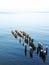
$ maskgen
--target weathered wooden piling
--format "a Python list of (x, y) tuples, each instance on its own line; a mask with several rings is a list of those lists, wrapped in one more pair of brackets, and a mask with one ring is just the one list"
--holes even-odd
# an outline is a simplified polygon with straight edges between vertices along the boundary
[(27, 45), (28, 43), (28, 38), (24, 38), (26, 39), (24, 40)]
[(45, 64), (46, 56), (46, 51), (41, 50), (40, 53), (41, 54), (39, 54)]
[(12, 30), (13, 31), (11, 31), (15, 38), (17, 38), (17, 33), (16, 32)]
[(46, 46), (46, 55), (48, 52), (48, 46)]
[(43, 48), (42, 44), (39, 42), (38, 41), (37, 53), (38, 54)]
[(33, 49), (34, 51), (35, 49), (35, 47), (33, 42), (32, 41), (29, 43), (29, 47), (30, 45)]
[(38, 43), (38, 47), (36, 48), (34, 44), (34, 39), (29, 36), (29, 34), (28, 34), (23, 31), (16, 30), (12, 30), (11, 32), (14, 36), (15, 38), (19, 37), (20, 39), (19, 38), (19, 43), (21, 43), (21, 39), (24, 40), (23, 43), (24, 48), (25, 56), (27, 55), (27, 44), (29, 44), (30, 49), (29, 53), (31, 58), (33, 55), (34, 54), (32, 54), (34, 50), (38, 49), (37, 50), (37, 55), (39, 52), (39, 56), (42, 58), (43, 62), (45, 62), (48, 51), (48, 46), (46, 46), (46, 50), (44, 52), (42, 44), (39, 42)]

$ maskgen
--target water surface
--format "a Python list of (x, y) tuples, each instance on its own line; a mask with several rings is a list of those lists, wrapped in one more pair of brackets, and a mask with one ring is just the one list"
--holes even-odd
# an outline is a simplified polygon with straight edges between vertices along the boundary
[(49, 48), (49, 24), (48, 23), (49, 19), (48, 16), (49, 18), (49, 13), (45, 14), (46, 13), (42, 14), (44, 13), (33, 13), (31, 14), (0, 14), (0, 65), (49, 65), (49, 49), (48, 51), (48, 55), (47, 55), (45, 63), (43, 61), (36, 53), (36, 50), (33, 54), (33, 58), (30, 58), (29, 53), (29, 49), (27, 52), (27, 56), (25, 56), (24, 49), (24, 47), (20, 44), (18, 39), (15, 39), (13, 35), (11, 34), (11, 30), (15, 30), (16, 29), (24, 31), (29, 34), (33, 39), (34, 37), (34, 43), (36, 47), (38, 45), (38, 41), (39, 41), (43, 44), (44, 50), (47, 44), (48, 48)]

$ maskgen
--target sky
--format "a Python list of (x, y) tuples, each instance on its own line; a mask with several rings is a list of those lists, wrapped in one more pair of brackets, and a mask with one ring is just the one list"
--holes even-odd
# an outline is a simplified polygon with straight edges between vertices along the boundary
[(47, 12), (49, 12), (49, 0), (0, 0), (0, 12), (25, 12), (28, 11), (26, 12), (30, 11), (28, 12), (34, 11)]
[[(0, 0), (0, 26), (4, 27), (3, 26), (6, 27), (6, 26), (9, 26), (10, 27), (10, 26), (18, 26), (19, 27), (20, 26), (21, 27), (22, 26), (23, 27), (23, 26), (28, 26), (28, 27), (31, 27), (31, 26), (37, 27), (38, 26), (39, 27), (41, 25), (42, 26), (44, 25), (44, 26), (47, 26), (48, 25), (49, 26), (49, 0)], [(8, 15), (9, 13), (8, 14), (4, 12), (16, 12), (17, 14), (15, 15), (14, 13), (13, 15)], [(2, 14), (5, 14), (5, 15), (2, 15)], [(38, 13), (38, 12), (40, 12)], [(34, 13), (35, 12), (35, 13)], [(23, 14), (22, 14), (23, 13)], [(6, 15), (7, 14), (7, 15)], [(29, 23), (28, 23), (29, 22)]]

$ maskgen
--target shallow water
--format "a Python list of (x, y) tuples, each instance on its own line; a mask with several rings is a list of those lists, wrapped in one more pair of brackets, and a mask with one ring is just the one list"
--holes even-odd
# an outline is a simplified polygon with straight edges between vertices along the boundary
[[(0, 26), (1, 24), (0, 29), (0, 65), (49, 65), (49, 49), (48, 51), (48, 55), (47, 55), (45, 63), (43, 61), (39, 56), (39, 55), (36, 54), (36, 51), (33, 52), (33, 56), (31, 59), (29, 55), (29, 50), (28, 48), (27, 55), (26, 57), (24, 51), (24, 46), (23, 48), (22, 44), (19, 43), (19, 39), (15, 39), (13, 35), (11, 34), (11, 30), (14, 29), (18, 29), (23, 30), (27, 33), (33, 38), (34, 38), (34, 43), (36, 47), (38, 45), (38, 41), (39, 41), (43, 44), (44, 50), (47, 44), (48, 48), (49, 48), (49, 27), (46, 23), (46, 26), (45, 26), (41, 24), (41, 26), (39, 27), (31, 26), (27, 25), (29, 26), (26, 25), (25, 27), (25, 23), (23, 27), (23, 24), (21, 27), (22, 22), (21, 23), (21, 25), (19, 22), (18, 26), (16, 23), (17, 19), (18, 18), (22, 18), (19, 20), (22, 21), (22, 20), (24, 15), (21, 17), (20, 16), (22, 15), (18, 15), (18, 17), (15, 16), (17, 15), (9, 15), (5, 14), (7, 15), (3, 14), (5, 15), (0, 15), (0, 22), (1, 20)], [(45, 13), (44, 15), (39, 14), (42, 16), (43, 15), (43, 17), (45, 16), (46, 17)], [(29, 19), (25, 20), (28, 21), (28, 20)], [(14, 23), (15, 24), (12, 23), (13, 21)], [(34, 15), (31, 16), (30, 14), (31, 17), (30, 18)], [(37, 17), (37, 14), (36, 15)]]

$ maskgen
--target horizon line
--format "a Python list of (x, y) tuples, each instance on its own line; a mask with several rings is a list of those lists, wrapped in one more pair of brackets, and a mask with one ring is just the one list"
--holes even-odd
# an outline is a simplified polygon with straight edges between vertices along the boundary
[(40, 11), (42, 12), (38, 11), (18, 11), (16, 12), (0, 12), (0, 14), (18, 14), (29, 13), (49, 13), (49, 12), (44, 12)]

